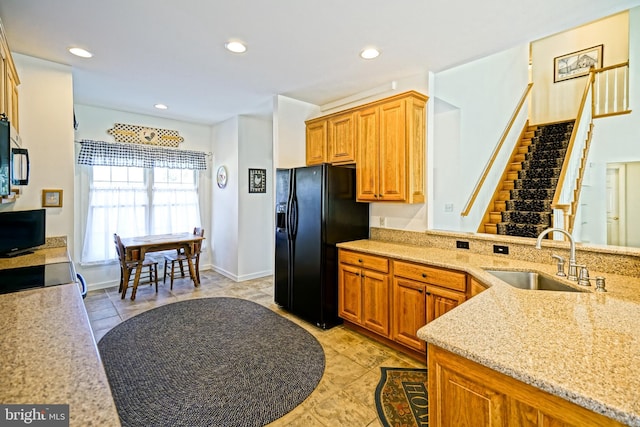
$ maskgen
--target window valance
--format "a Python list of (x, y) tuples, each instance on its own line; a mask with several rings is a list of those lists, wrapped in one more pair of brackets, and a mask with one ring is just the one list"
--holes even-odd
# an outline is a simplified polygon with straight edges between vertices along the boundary
[(94, 166), (119, 166), (130, 167), (183, 169), (206, 170), (206, 153), (202, 152), (139, 144), (107, 142), (103, 141), (81, 140), (81, 147), (78, 157), (78, 164)]

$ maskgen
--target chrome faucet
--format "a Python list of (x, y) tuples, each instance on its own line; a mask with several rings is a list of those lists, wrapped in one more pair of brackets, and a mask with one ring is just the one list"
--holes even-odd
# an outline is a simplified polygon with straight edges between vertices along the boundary
[(541, 232), (538, 237), (535, 248), (537, 249), (541, 249), (541, 243), (544, 236), (551, 232), (559, 232), (564, 234), (568, 237), (570, 244), (570, 254), (568, 274), (567, 278), (570, 280), (577, 281), (578, 279), (577, 271), (577, 267), (575, 251), (575, 242), (573, 236), (567, 231), (563, 229), (559, 228), (548, 228)]

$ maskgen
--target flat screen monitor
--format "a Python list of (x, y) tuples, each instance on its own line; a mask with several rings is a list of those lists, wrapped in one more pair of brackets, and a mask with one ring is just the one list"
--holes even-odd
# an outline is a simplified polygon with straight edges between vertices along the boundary
[(0, 256), (5, 257), (14, 256), (31, 252), (36, 247), (43, 245), (45, 242), (46, 220), (45, 209), (13, 211), (0, 212)]

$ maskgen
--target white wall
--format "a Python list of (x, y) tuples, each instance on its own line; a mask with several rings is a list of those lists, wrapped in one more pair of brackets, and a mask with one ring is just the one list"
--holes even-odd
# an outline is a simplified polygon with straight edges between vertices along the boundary
[[(434, 116), (434, 139), (431, 143), (434, 155), (433, 162), (433, 193), (430, 197), (433, 211), (433, 228), (457, 231), (476, 231), (487, 206), (487, 197), (479, 198), (467, 218), (459, 216), (496, 145), (528, 83), (528, 45), (522, 45), (436, 74), (432, 91), (433, 99), (436, 110)], [(498, 176), (502, 174), (506, 160), (504, 156), (502, 166), (498, 163), (483, 189), (483, 194), (493, 194)], [(515, 141), (511, 141), (505, 152), (511, 153)], [(522, 128), (522, 121), (514, 129), (518, 136)], [(453, 212), (445, 212), (446, 205), (453, 205)]]
[(71, 67), (19, 54), (12, 53), (21, 83), (19, 87), (19, 131), (23, 147), (29, 149), (30, 165), (30, 180), (28, 185), (22, 187), (22, 193), (15, 203), (0, 206), (0, 210), (24, 210), (41, 208), (41, 189), (63, 189), (63, 208), (47, 208), (47, 213), (46, 236), (67, 236), (69, 246), (73, 251), (74, 235), (74, 194), (73, 93)]
[[(275, 221), (274, 217), (273, 166), (272, 122), (270, 118), (241, 116), (239, 120), (239, 162), (240, 166), (239, 183), (239, 247), (238, 280), (243, 280), (270, 275), (273, 271)], [(248, 171), (250, 169), (266, 169), (266, 193), (249, 193)]]
[(535, 124), (553, 122), (572, 119), (576, 118), (578, 107), (586, 85), (586, 77), (576, 78), (554, 83), (554, 58), (584, 49), (603, 44), (603, 66), (613, 65), (626, 61), (629, 55), (628, 32), (629, 24), (627, 12), (623, 12), (589, 24), (552, 36), (531, 43), (533, 93), (532, 98), (531, 122)]
[[(272, 274), (274, 245), (273, 240), (274, 229), (273, 224), (273, 148), (272, 144), (273, 132), (271, 117), (238, 116), (214, 126), (212, 139), (215, 153), (214, 171), (221, 165), (227, 166), (228, 174), (228, 183), (225, 189), (214, 187), (212, 200), (214, 253), (212, 263), (215, 270), (228, 277), (238, 281), (261, 277)], [(248, 168), (267, 169), (267, 193), (248, 193)]]
[(238, 117), (234, 117), (223, 122), (213, 126), (212, 138), (214, 150), (214, 173), (221, 166), (225, 166), (227, 170), (227, 184), (225, 188), (219, 188), (216, 184), (213, 188), (212, 197), (212, 230), (213, 250), (212, 265), (215, 270), (226, 276), (234, 278), (238, 276), (238, 256), (239, 244), (238, 240), (239, 214), (239, 164), (238, 141)]
[(286, 169), (305, 166), (306, 160), (306, 133), (305, 120), (315, 117), (320, 116), (320, 107), (316, 105), (279, 95), (274, 97), (273, 120), (273, 147), (274, 171), (278, 168)]
[[(76, 142), (85, 139), (114, 142), (114, 138), (106, 132), (116, 123), (120, 123), (175, 130), (184, 138), (184, 142), (180, 144), (179, 148), (206, 152), (211, 153), (212, 149), (210, 140), (211, 130), (209, 126), (185, 122), (91, 106), (76, 104), (75, 109), (76, 118), (79, 124), (75, 136)], [(89, 183), (89, 167), (75, 164), (75, 185), (76, 191), (75, 204), (75, 248), (74, 259), (79, 260), (83, 245), (88, 205)], [(208, 169), (199, 173), (199, 199), (202, 225), (205, 229), (205, 235), (206, 241), (201, 258), (201, 269), (210, 268), (211, 258), (210, 230), (206, 225), (210, 223), (211, 213), (211, 189), (212, 175), (211, 158), (207, 157)], [(90, 288), (94, 289), (112, 285), (119, 279), (119, 267), (115, 264), (96, 266), (83, 265), (77, 262), (75, 267), (85, 278)], [(75, 148), (76, 154), (80, 148), (80, 144), (76, 144)]]

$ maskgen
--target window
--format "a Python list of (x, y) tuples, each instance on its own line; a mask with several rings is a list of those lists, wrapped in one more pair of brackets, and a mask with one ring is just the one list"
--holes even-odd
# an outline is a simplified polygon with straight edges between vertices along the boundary
[(134, 167), (102, 166), (91, 166), (91, 172), (87, 224), (82, 255), (82, 262), (88, 263), (109, 261), (116, 258), (113, 234), (117, 233), (124, 237), (182, 232), (190, 230), (200, 225), (200, 217), (197, 187), (197, 171), (176, 169), (158, 168), (147, 169)]

